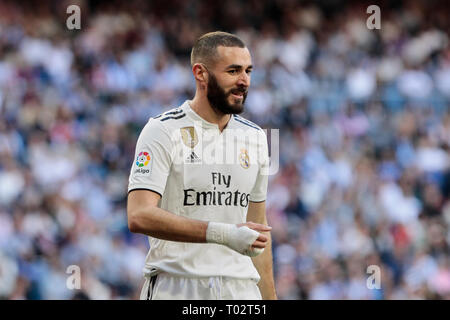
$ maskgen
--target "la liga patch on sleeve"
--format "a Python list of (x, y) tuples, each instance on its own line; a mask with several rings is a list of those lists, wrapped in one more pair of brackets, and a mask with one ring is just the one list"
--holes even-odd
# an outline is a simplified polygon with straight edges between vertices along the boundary
[(135, 161), (135, 166), (137, 167), (134, 172), (135, 173), (145, 174), (149, 174), (151, 170), (152, 155), (147, 151), (141, 151), (138, 155)]

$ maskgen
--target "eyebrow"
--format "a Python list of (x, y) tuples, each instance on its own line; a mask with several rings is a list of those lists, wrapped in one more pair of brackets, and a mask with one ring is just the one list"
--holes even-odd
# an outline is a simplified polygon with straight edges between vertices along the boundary
[[(242, 69), (242, 66), (241, 65), (233, 64), (232, 64), (228, 66), (227, 65), (226, 69)], [(253, 67), (253, 65), (250, 65), (246, 68), (249, 69), (249, 68), (252, 69)]]

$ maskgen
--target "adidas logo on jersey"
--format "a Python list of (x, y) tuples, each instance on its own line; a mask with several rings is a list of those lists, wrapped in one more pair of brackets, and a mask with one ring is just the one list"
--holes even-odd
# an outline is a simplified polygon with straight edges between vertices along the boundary
[(193, 150), (190, 155), (187, 158), (186, 156), (185, 162), (188, 163), (197, 163), (201, 162), (201, 160), (196, 154)]

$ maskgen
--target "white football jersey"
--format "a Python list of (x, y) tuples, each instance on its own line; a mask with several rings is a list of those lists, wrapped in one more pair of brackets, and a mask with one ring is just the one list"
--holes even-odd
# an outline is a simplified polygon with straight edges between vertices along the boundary
[[(180, 106), (150, 119), (143, 129), (137, 141), (134, 161), (130, 173), (128, 191), (143, 189), (154, 191), (161, 195), (160, 207), (174, 214), (193, 219), (237, 224), (246, 222), (249, 201), (261, 202), (266, 200), (269, 160), (266, 134), (262, 129), (253, 123), (237, 115), (232, 115), (225, 129), (221, 133), (217, 124), (207, 122), (191, 109), (188, 100)], [(175, 275), (198, 277), (223, 276), (235, 278), (259, 280), (259, 275), (250, 258), (239, 253), (223, 245), (204, 243), (189, 243), (161, 240), (149, 236), (150, 247), (144, 270), (155, 269)]]

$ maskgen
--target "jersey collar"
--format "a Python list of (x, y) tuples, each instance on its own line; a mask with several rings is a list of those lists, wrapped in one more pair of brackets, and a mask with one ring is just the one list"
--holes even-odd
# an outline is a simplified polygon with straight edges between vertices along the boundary
[[(192, 120), (201, 122), (203, 128), (213, 128), (218, 130), (218, 125), (207, 121), (204, 119), (193, 110), (190, 105), (191, 101), (192, 100), (186, 100), (184, 104), (186, 109), (186, 112), (188, 115)], [(230, 127), (234, 120), (234, 116), (231, 116), (225, 128), (225, 130), (230, 128)]]

